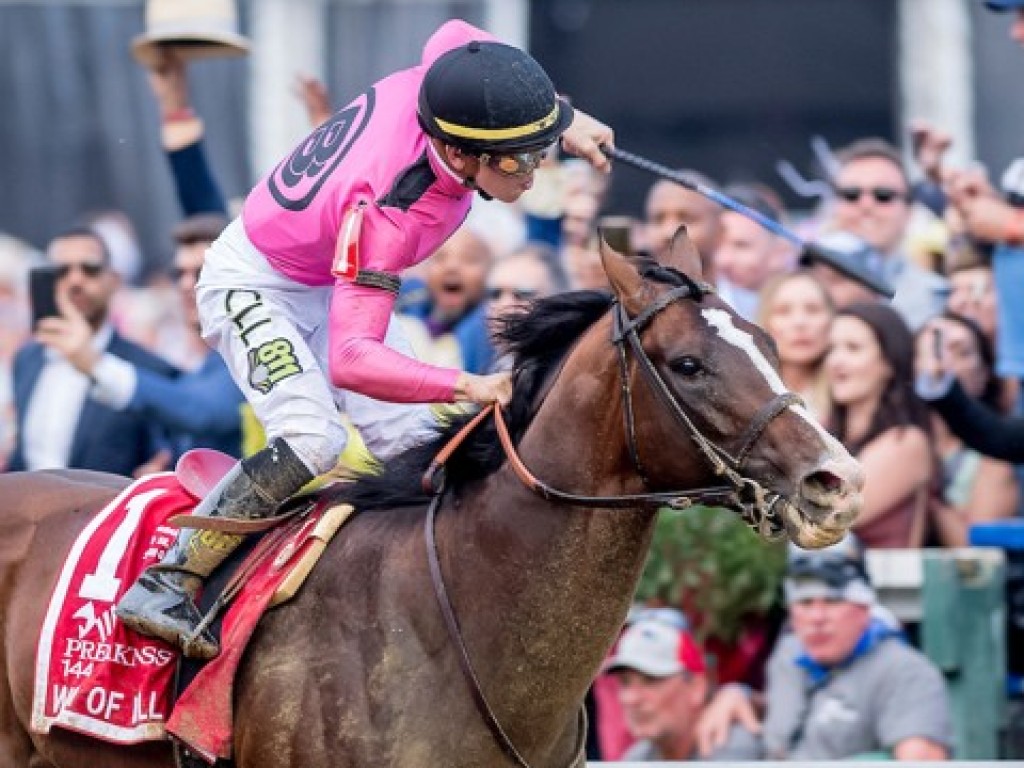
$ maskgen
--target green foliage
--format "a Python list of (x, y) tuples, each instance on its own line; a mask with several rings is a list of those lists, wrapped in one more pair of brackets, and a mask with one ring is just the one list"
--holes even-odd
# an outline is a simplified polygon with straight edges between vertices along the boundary
[(698, 506), (685, 510), (664, 509), (659, 514), (650, 551), (636, 594), (637, 601), (676, 606), (689, 616), (701, 641), (716, 638), (727, 643), (734, 642), (742, 629), (746, 617), (766, 614), (776, 599), (786, 563), (786, 548), (784, 542), (764, 542), (735, 513), (721, 509)]

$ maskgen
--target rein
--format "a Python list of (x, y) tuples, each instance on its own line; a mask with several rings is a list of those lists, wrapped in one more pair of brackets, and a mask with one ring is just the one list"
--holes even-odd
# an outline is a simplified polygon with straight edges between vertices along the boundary
[[(687, 283), (667, 291), (632, 319), (618, 300), (613, 307), (613, 337), (619, 357), (626, 437), (633, 464), (644, 483), (648, 484), (638, 453), (632, 390), (629, 374), (628, 351), (633, 354), (646, 381), (679, 424), (683, 426), (717, 476), (724, 478), (729, 484), (682, 491), (653, 491), (644, 493), (603, 496), (582, 495), (556, 489), (537, 478), (523, 462), (513, 442), (501, 407), (493, 402), (479, 411), (438, 453), (423, 476), (423, 490), (433, 494), (425, 519), (424, 533), (431, 581), (448, 633), (457, 651), (457, 659), (483, 720), (504, 752), (521, 768), (531, 768), (502, 727), (488, 701), (470, 657), (443, 578), (435, 537), (436, 519), (445, 493), (443, 471), (445, 463), (470, 433), (489, 416), (493, 416), (500, 442), (511, 468), (524, 486), (544, 499), (579, 506), (606, 508), (668, 507), (681, 510), (699, 503), (738, 509), (745, 522), (765, 538), (777, 537), (783, 530), (776, 507), (783, 498), (740, 472), (745, 460), (769, 424), (792, 405), (803, 403), (797, 394), (787, 392), (776, 396), (758, 410), (740, 437), (738, 450), (734, 455), (705, 436), (682, 407), (643, 348), (638, 334), (657, 314), (679, 299), (690, 298), (697, 301), (714, 290), (709, 284), (698, 283), (684, 276)], [(585, 757), (586, 713), (580, 706), (577, 745), (569, 768), (584, 765)]]

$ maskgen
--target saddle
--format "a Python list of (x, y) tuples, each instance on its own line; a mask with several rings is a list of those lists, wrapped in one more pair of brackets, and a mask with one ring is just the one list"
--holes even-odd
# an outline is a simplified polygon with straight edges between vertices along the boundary
[[(32, 710), (32, 731), (45, 734), (55, 725), (119, 745), (164, 740), (169, 734), (188, 745), (209, 764), (231, 755), (233, 680), (250, 637), (264, 612), (293, 598), (333, 536), (354, 510), (348, 505), (337, 505), (325, 496), (307, 495), (286, 503), (272, 521), (278, 526), (248, 539), (205, 585), (199, 605), (215, 630), (222, 635), (222, 654), (202, 667), (178, 667), (175, 650), (162, 641), (134, 633), (115, 619), (114, 606), (140, 572), (160, 559), (176, 535), (172, 519), (191, 524), (195, 501), (213, 488), (236, 460), (211, 450), (187, 452), (174, 471), (139, 478), (98, 511), (73, 544), (53, 593), (40, 634)], [(245, 532), (267, 527), (263, 520)], [(183, 695), (171, 696), (174, 687)]]

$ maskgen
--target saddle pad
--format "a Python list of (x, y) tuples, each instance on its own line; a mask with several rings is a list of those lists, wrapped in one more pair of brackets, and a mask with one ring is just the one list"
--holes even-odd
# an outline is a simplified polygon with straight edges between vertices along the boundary
[(291, 597), (308, 574), (329, 540), (354, 509), (348, 505), (332, 506), (330, 499), (321, 499), (308, 511), (295, 517), (267, 534), (239, 568), (243, 581), (228, 585), (227, 590), (238, 588), (238, 595), (224, 613), (221, 631), (221, 653), (202, 667), (177, 701), (167, 725), (167, 731), (187, 746), (189, 750), (212, 764), (218, 759), (231, 760), (233, 737), (233, 686), (238, 666), (260, 617), (270, 606), (280, 604)]
[(171, 686), (178, 656), (176, 650), (162, 641), (137, 634), (121, 625), (113, 613), (116, 603), (144, 568), (159, 561), (174, 541), (177, 530), (165, 523), (170, 516), (193, 508), (196, 500), (180, 484), (173, 473), (163, 473), (136, 480), (95, 516), (76, 539), (58, 579), (41, 630), (36, 660), (31, 726), (34, 732), (47, 733), (54, 725), (122, 745), (163, 738), (171, 703)]

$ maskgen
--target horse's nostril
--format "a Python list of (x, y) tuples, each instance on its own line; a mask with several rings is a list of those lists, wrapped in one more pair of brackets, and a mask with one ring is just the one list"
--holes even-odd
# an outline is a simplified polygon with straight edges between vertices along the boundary
[(843, 487), (843, 481), (838, 475), (826, 470), (819, 470), (805, 476), (802, 482), (805, 493), (809, 491), (813, 492), (829, 494), (841, 491)]

